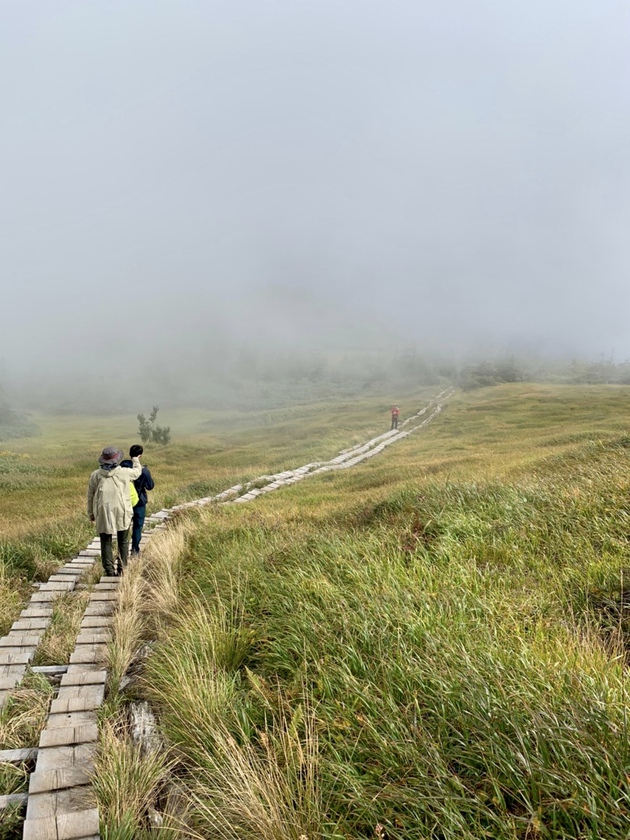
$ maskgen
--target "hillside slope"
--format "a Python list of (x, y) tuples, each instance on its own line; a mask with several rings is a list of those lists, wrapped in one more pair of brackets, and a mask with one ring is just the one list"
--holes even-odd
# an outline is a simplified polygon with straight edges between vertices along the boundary
[[(167, 823), (187, 826), (187, 836), (241, 838), (547, 838), (626, 837), (629, 818), (625, 582), (629, 546), (627, 504), (630, 439), (625, 433), (630, 391), (624, 388), (561, 388), (514, 385), (457, 395), (435, 425), (349, 472), (326, 474), (244, 506), (222, 507), (189, 517), (152, 543), (137, 574), (145, 587), (134, 608), (142, 622), (137, 637), (153, 643), (141, 683), (134, 685), (133, 696), (148, 699), (157, 713), (165, 746), (161, 760), (176, 762), (178, 783), (174, 788), (171, 767), (149, 797)], [(115, 757), (127, 748), (122, 725), (102, 759), (100, 789), (100, 807), (111, 830), (121, 826), (125, 783)], [(125, 819), (136, 836), (149, 831), (145, 810), (129, 805)], [(110, 711), (124, 706), (125, 694), (118, 694)]]

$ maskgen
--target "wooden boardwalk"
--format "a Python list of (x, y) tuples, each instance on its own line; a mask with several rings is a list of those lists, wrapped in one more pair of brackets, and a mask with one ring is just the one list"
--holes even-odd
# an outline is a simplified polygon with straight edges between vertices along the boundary
[(4, 704), (9, 695), (21, 682), (41, 640), (52, 619), (55, 599), (61, 595), (74, 590), (79, 579), (87, 569), (91, 569), (100, 554), (100, 541), (95, 539), (73, 559), (69, 561), (53, 575), (34, 593), (7, 635), (0, 638), (0, 707)]
[(99, 816), (91, 783), (98, 738), (97, 712), (104, 699), (107, 673), (104, 667), (104, 656), (111, 634), (108, 626), (115, 607), (118, 578), (102, 577), (90, 595), (67, 671), (63, 676), (57, 696), (52, 702), (49, 715), (40, 737), (35, 770), (30, 776), (27, 806), (23, 835), (26, 840), (64, 840), (72, 838), (99, 838)]

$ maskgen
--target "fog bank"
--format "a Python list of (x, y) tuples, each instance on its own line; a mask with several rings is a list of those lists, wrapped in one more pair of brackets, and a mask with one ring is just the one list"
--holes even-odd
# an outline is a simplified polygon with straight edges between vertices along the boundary
[(215, 361), (256, 345), (270, 347), (271, 357), (402, 348), (409, 343), (459, 357), (482, 348), (525, 349), (559, 356), (630, 355), (627, 325), (630, 209), (628, 6), (613, 0), (472, 0), (366, 2), (359, 0), (192, 2), (37, 0), (4, 5), (0, 13), (0, 71), (7, 82), (0, 93), (0, 278), (0, 358), (11, 381), (35, 383), (120, 382), (120, 391), (139, 386), (157, 369), (194, 371), (200, 383), (222, 378), (231, 368)]

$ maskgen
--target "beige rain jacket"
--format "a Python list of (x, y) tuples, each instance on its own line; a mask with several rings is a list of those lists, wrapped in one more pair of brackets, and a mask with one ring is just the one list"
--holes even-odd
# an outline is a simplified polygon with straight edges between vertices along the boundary
[(89, 517), (94, 516), (97, 533), (115, 534), (119, 531), (123, 531), (129, 528), (133, 514), (130, 496), (130, 481), (137, 479), (141, 475), (142, 466), (138, 458), (132, 458), (132, 468), (118, 466), (111, 470), (96, 469), (90, 476), (87, 495), (87, 512)]

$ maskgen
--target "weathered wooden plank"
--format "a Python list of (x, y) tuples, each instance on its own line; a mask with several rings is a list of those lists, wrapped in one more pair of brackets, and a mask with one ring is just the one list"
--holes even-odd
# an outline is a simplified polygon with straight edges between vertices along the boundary
[[(29, 796), (27, 811), (27, 820), (45, 819), (73, 813), (80, 813), (94, 806), (95, 800), (94, 793), (88, 785), (59, 790), (49, 793), (36, 793)], [(88, 829), (90, 833), (94, 829)], [(83, 835), (74, 835), (78, 837)]]
[(51, 665), (49, 666), (32, 666), (31, 669), (33, 672), (52, 676), (64, 674), (68, 671), (68, 665)]
[(94, 615), (96, 616), (84, 616), (81, 622), (80, 628), (83, 630), (93, 628), (101, 628), (108, 627), (111, 623), (111, 618), (108, 616)]
[(66, 813), (58, 815), (57, 820), (57, 824), (58, 840), (84, 840), (86, 836), (86, 830), (91, 837), (98, 836), (99, 826), (99, 816), (97, 807), (77, 812)]
[(93, 766), (98, 746), (94, 743), (85, 743), (76, 745), (53, 747), (38, 750), (37, 765), (36, 770), (51, 770), (63, 767), (68, 767), (88, 765)]
[(23, 679), (26, 672), (27, 664), (8, 664), (6, 665), (0, 665), (0, 689), (3, 690), (12, 688)]
[[(71, 811), (53, 814), (40, 818), (27, 818), (24, 824), (23, 840), (81, 840), (81, 838), (98, 836), (98, 810), (94, 808), (84, 808)], [(37, 794), (48, 799), (53, 799), (50, 794)], [(37, 798), (32, 796), (29, 799), (29, 806), (31, 800)], [(80, 788), (71, 788), (71, 790), (80, 790)]]
[(11, 624), (11, 630), (19, 631), (38, 630), (36, 629), (45, 630), (49, 625), (51, 620), (50, 616), (26, 619), (19, 619)]
[(20, 619), (51, 617), (53, 610), (53, 604), (43, 604), (39, 605), (28, 606), (20, 612)]
[(75, 584), (74, 581), (69, 580), (53, 581), (50, 580), (40, 586), (40, 592), (56, 592), (71, 591)]
[(37, 646), (41, 640), (43, 635), (43, 631), (39, 633), (36, 631), (21, 631), (11, 630), (7, 636), (0, 638), (0, 650), (8, 648)]
[(113, 613), (115, 605), (114, 602), (108, 601), (102, 601), (104, 602), (89, 603), (86, 608), (84, 615), (87, 616), (95, 616), (110, 615)]
[(93, 712), (80, 711), (79, 712), (56, 714), (49, 714), (45, 728), (49, 730), (59, 728), (64, 728), (72, 726), (78, 726), (92, 723), (97, 720)]
[(76, 640), (76, 645), (88, 645), (105, 644), (111, 641), (112, 636), (111, 632), (103, 628), (92, 628), (89, 630), (80, 632)]
[(19, 764), (34, 760), (37, 756), (38, 752), (38, 748), (23, 748), (21, 749), (14, 749), (0, 750), (0, 763)]
[(29, 781), (29, 795), (75, 787), (89, 785), (90, 783), (90, 768), (76, 764), (75, 766), (58, 768), (51, 770), (37, 770), (31, 774)]
[(89, 742), (95, 742), (98, 738), (98, 728), (95, 722), (94, 723), (61, 728), (47, 729), (43, 730), (40, 736), (40, 748), (68, 745), (72, 745)]
[(56, 591), (40, 591), (33, 594), (30, 599), (30, 603), (34, 605), (45, 603), (49, 603), (58, 598), (60, 593)]
[(23, 840), (58, 840), (57, 825), (55, 817), (40, 819), (28, 819), (24, 822), (23, 833)]
[(15, 794), (0, 795), (0, 811), (12, 806), (20, 805), (25, 806), (29, 797), (27, 793), (13, 793)]
[(29, 663), (33, 658), (36, 648), (34, 647), (12, 647), (0, 649), (0, 665), (25, 664)]
[(104, 698), (104, 683), (86, 685), (61, 687), (57, 698), (51, 702), (51, 714), (96, 710), (101, 706)]
[(107, 650), (107, 644), (86, 644), (77, 646), (71, 655), (70, 654), (70, 664), (95, 663), (102, 662)]
[(61, 686), (82, 685), (90, 685), (94, 684), (105, 683), (107, 678), (107, 671), (97, 666), (83, 665), (70, 665), (66, 674), (62, 677)]

